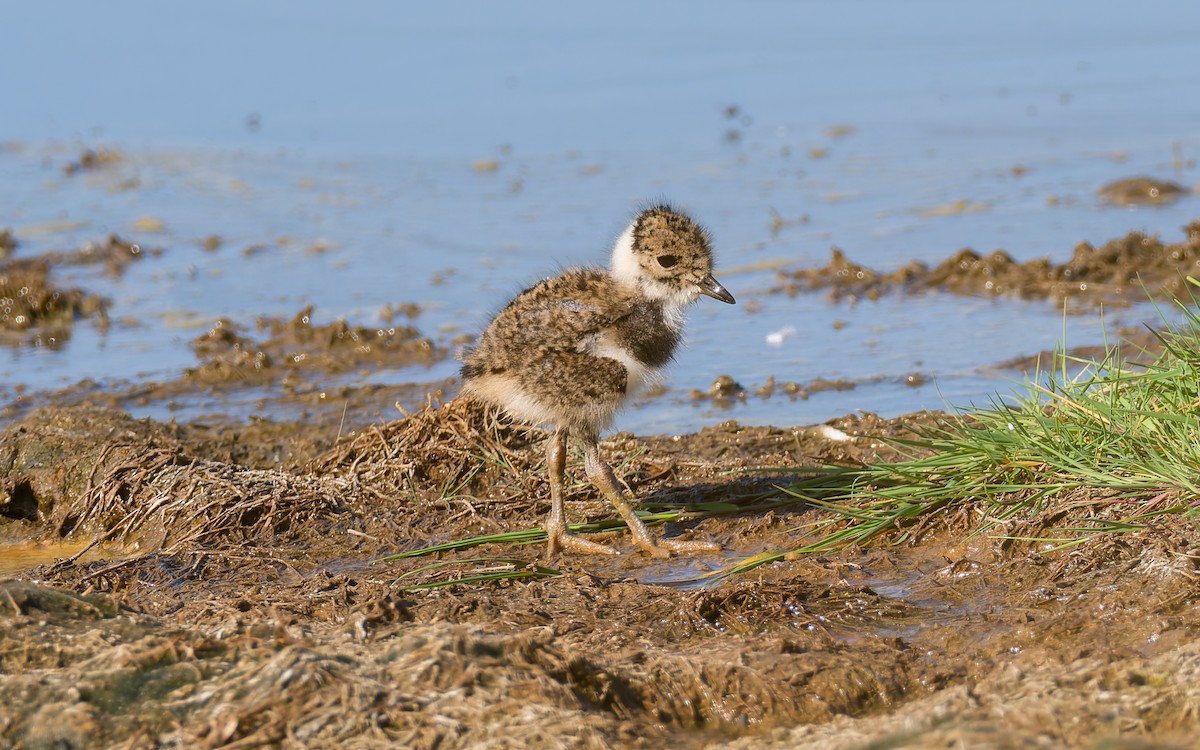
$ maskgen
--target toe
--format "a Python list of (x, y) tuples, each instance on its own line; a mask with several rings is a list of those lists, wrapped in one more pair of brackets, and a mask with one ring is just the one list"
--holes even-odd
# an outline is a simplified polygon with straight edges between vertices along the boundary
[(573, 534), (564, 532), (556, 534), (551, 533), (549, 543), (549, 553), (552, 555), (560, 551), (569, 551), (574, 553), (589, 554), (619, 555), (619, 551), (606, 545), (583, 539)]
[(661, 539), (659, 545), (673, 552), (687, 554), (693, 554), (719, 552), (722, 548), (718, 544), (711, 542), (671, 539)]

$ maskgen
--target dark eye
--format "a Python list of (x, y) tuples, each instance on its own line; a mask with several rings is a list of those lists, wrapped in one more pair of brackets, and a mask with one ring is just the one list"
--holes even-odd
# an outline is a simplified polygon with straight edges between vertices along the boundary
[(670, 268), (676, 265), (678, 261), (676, 256), (667, 254), (669, 255), (662, 255), (657, 257), (657, 261), (662, 268)]

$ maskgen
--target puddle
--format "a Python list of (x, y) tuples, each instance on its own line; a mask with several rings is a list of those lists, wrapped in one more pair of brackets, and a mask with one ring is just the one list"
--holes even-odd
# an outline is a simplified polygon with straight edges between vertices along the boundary
[(102, 560), (115, 560), (129, 554), (120, 552), (105, 545), (94, 545), (88, 541), (72, 541), (59, 543), (49, 542), (30, 542), (0, 545), (0, 577), (9, 577), (16, 576), (43, 565), (50, 565), (84, 552), (78, 559), (81, 564)]
[(747, 557), (747, 553), (741, 549), (737, 551), (724, 551), (719, 554), (691, 555), (677, 556), (666, 562), (647, 565), (639, 565), (640, 570), (635, 579), (643, 584), (666, 586), (679, 590), (697, 590), (718, 585), (720, 580), (713, 576), (720, 571), (738, 563)]

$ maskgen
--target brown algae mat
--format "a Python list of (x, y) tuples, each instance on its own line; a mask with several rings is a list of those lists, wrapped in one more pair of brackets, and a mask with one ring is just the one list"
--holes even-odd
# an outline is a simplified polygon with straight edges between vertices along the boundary
[(835, 247), (829, 265), (778, 272), (779, 283), (773, 291), (789, 294), (825, 290), (832, 299), (876, 298), (892, 292), (916, 293), (937, 292), (969, 295), (1064, 300), (1077, 307), (1131, 304), (1147, 297), (1187, 299), (1191, 291), (1185, 277), (1200, 277), (1200, 220), (1184, 226), (1185, 240), (1171, 244), (1136, 231), (1097, 247), (1085, 242), (1075, 247), (1071, 259), (1058, 265), (1043, 257), (1019, 263), (1001, 249), (985, 255), (970, 249), (960, 250), (933, 267), (916, 261), (888, 273), (857, 264)]
[[(721, 542), (725, 557), (651, 561), (615, 532), (611, 541), (630, 553), (615, 560), (573, 556), (544, 560), (542, 545), (497, 544), (425, 557), (374, 562), (389, 554), (474, 535), (539, 527), (548, 506), (540, 431), (512, 426), (467, 402), (457, 401), (341, 436), (325, 424), (243, 435), (272, 442), (280, 456), (307, 430), (328, 447), (305, 464), (281, 468), (235, 464), (207, 436), (99, 407), (39, 408), (0, 432), (0, 537), (9, 543), (95, 541), (104, 555), (44, 564), (0, 583), (0, 747), (124, 748), (391, 747), (440, 748), (783, 747), (1185, 748), (1200, 734), (1199, 543), (1195, 523), (1175, 518), (1123, 536), (1098, 535), (1066, 550), (1023, 540), (1031, 529), (969, 538), (964, 517), (929, 527), (903, 548), (884, 544), (792, 559), (700, 585), (702, 574), (757, 551), (792, 547), (816, 509), (745, 510), (788, 475), (764, 470), (892, 458), (888, 437), (903, 437), (937, 415), (886, 421), (862, 414), (811, 428), (746, 428), (727, 422), (688, 436), (640, 438), (618, 433), (603, 446), (621, 475), (648, 507), (722, 505), (729, 512), (676, 520), (664, 531)], [(607, 518), (607, 507), (580, 481), (570, 492), (573, 521)], [(470, 581), (482, 570), (507, 570), (505, 578)]]

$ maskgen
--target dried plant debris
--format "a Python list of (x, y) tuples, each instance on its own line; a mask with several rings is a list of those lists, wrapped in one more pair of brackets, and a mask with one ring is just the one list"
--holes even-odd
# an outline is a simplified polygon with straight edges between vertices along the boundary
[(360, 494), (347, 481), (251, 469), (194, 458), (159, 426), (101, 408), (42, 409), (0, 434), (0, 450), (6, 459), (0, 464), (0, 488), (9, 500), (0, 506), (0, 529), (9, 534), (29, 535), (32, 530), (58, 537), (83, 533), (96, 540), (138, 545), (150, 549), (214, 540), (231, 541), (311, 533), (320, 520), (351, 510)]
[(1069, 261), (1056, 265), (1046, 257), (1019, 263), (1001, 249), (985, 256), (968, 249), (961, 250), (932, 268), (921, 262), (912, 262), (895, 271), (884, 273), (856, 263), (835, 247), (828, 266), (778, 272), (779, 286), (772, 290), (792, 295), (824, 289), (834, 300), (877, 299), (886, 293), (920, 293), (935, 292), (980, 296), (1001, 296), (1027, 299), (1050, 298), (1088, 304), (1126, 304), (1143, 300), (1147, 292), (1155, 296), (1188, 297), (1187, 275), (1200, 276), (1200, 220), (1185, 226), (1186, 239), (1178, 243), (1164, 243), (1159, 238), (1134, 232), (1096, 248), (1086, 242), (1078, 245)]
[[(475, 403), (460, 400), (356, 433), (300, 470), (271, 472), (197, 456), (187, 432), (97, 407), (47, 408), (0, 432), (0, 539), (10, 541), (60, 536), (125, 539), (125, 557), (44, 566), (0, 587), (0, 745), (19, 747), (353, 747), (476, 748), (581, 748), (866, 746), (921, 747), (1015, 735), (1018, 747), (1093, 748), (1118, 727), (1126, 747), (1190, 747), (1198, 729), (1197, 542), (1194, 520), (1179, 515), (1123, 535), (1093, 535), (1067, 551), (1021, 540), (1043, 532), (1016, 524), (993, 536), (966, 537), (954, 524), (932, 525), (906, 546), (879, 545), (787, 559), (702, 588), (636, 583), (633, 578), (676, 575), (706, 561), (559, 556), (554, 578), (474, 580), (426, 591), (403, 590), (429, 560), (377, 561), (384, 553), (430, 540), (466, 537), (502, 517), (506, 528), (541, 524), (542, 432), (509, 424)], [(717, 503), (748, 475), (726, 470), (858, 462), (886, 449), (879, 436), (904, 436), (910, 424), (863, 415), (812, 429), (744, 428), (730, 422), (685, 436), (612, 436), (605, 449), (661, 485)], [(739, 556), (795, 544), (817, 511), (795, 509), (709, 518), (704, 530)], [(542, 550), (509, 545), (503, 553), (535, 567)], [(439, 562), (485, 566), (473, 553), (448, 553)], [(1004, 706), (1022, 706), (1016, 721)]]
[(313, 322), (313, 306), (308, 306), (288, 320), (265, 318), (258, 320), (255, 327), (258, 333), (267, 335), (263, 340), (252, 339), (241, 325), (226, 319), (219, 320), (206, 332), (192, 342), (192, 348), (203, 363), (186, 371), (189, 379), (207, 384), (257, 382), (271, 381), (293, 372), (308, 370), (326, 373), (339, 373), (361, 368), (375, 369), (419, 363), (428, 364), (444, 358), (447, 354), (415, 327), (389, 324), (377, 327), (353, 326), (341, 320), (319, 326)]
[(316, 458), (308, 468), (315, 474), (352, 477), (372, 493), (435, 499), (450, 495), (487, 496), (498, 502), (534, 497), (543, 483), (537, 464), (541, 461), (545, 430), (513, 424), (493, 408), (462, 398), (440, 406), (431, 405), (405, 419), (363, 429), (358, 435)]
[[(468, 507), (473, 521), (490, 525), (518, 518), (538, 527), (548, 499), (545, 464), (546, 430), (512, 422), (495, 408), (461, 397), (443, 405), (430, 405), (401, 420), (365, 428), (312, 461), (306, 470), (317, 475), (352, 478), (367, 493), (382, 500), (396, 497)], [(725, 424), (692, 436), (636, 439), (628, 433), (617, 433), (602, 443), (623, 482), (633, 490), (652, 484), (660, 492), (669, 492), (661, 483), (708, 481), (725, 470), (750, 468), (754, 450), (792, 450), (800, 441), (791, 431)], [(567, 486), (570, 500), (597, 500), (595, 510), (605, 518), (609, 512), (591, 483), (581, 481)], [(568, 461), (568, 473), (580, 469), (573, 454)], [(738, 445), (735, 451), (728, 444), (714, 451), (711, 441)], [(646, 444), (653, 445), (656, 456), (646, 456)]]
[(40, 408), (0, 433), (0, 541), (78, 536), (151, 550), (231, 543), (324, 545), (332, 528), (375, 534), (392, 550), (397, 545), (427, 543), (433, 534), (445, 533), (447, 503), (470, 502), (472, 489), (485, 498), (477, 506), (494, 510), (496, 518), (528, 514), (525, 519), (535, 524), (539, 514), (531, 511), (543, 481), (535, 466), (541, 459), (541, 432), (509, 424), (477, 405), (460, 400), (439, 408), (430, 407), (406, 419), (365, 430), (317, 458), (304, 472), (257, 469), (200, 457), (178, 436), (190, 433), (101, 407)]

